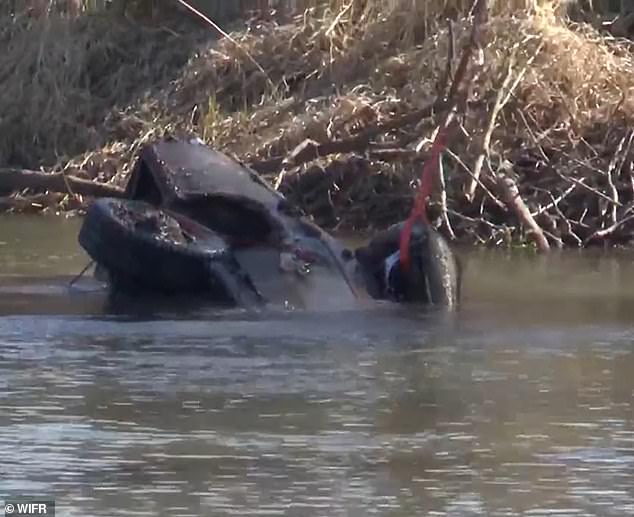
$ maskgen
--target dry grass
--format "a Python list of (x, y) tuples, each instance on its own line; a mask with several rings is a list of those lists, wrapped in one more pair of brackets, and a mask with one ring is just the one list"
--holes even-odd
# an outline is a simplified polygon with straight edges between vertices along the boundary
[(142, 26), (122, 18), (115, 23), (107, 16), (84, 16), (78, 17), (56, 16), (31, 17), (24, 15), (0, 17), (0, 42), (4, 50), (0, 60), (0, 113), (0, 163), (30, 167), (58, 165), (87, 150), (101, 147), (120, 136), (122, 131), (136, 135), (143, 125), (130, 120), (126, 130), (112, 122), (116, 112), (139, 102), (172, 77), (174, 70), (185, 65), (192, 52), (192, 38), (178, 36), (166, 27), (152, 28)]
[[(193, 108), (203, 113), (201, 130), (219, 145), (231, 147), (238, 154), (263, 156), (284, 154), (305, 137), (321, 140), (347, 135), (365, 125), (428, 103), (437, 93), (435, 88), (444, 68), (447, 41), (445, 30), (436, 26), (437, 16), (447, 8), (430, 12), (426, 2), (390, 2), (392, 9), (376, 10), (374, 2), (352, 2), (353, 7), (335, 18), (336, 10), (317, 17), (306, 14), (292, 25), (255, 27), (248, 33), (235, 36), (263, 67), (277, 88), (273, 90), (255, 67), (246, 60), (242, 50), (227, 42), (194, 60), (170, 92), (171, 107), (179, 110), (179, 118)], [(518, 70), (541, 43), (545, 46), (520, 85), (514, 107), (518, 107), (544, 131), (557, 120), (576, 131), (568, 135), (574, 139), (594, 124), (607, 122), (623, 95), (626, 100), (617, 111), (627, 117), (634, 113), (629, 92), (634, 84), (631, 57), (626, 45), (610, 42), (590, 29), (571, 30), (557, 16), (557, 9), (549, 3), (522, 11), (523, 2), (492, 17), (488, 29), (489, 42), (486, 52), (486, 70), (478, 87), (481, 103), (492, 101), (512, 47), (518, 47)], [(459, 37), (466, 34), (458, 27)]]
[[(181, 36), (166, 28), (144, 27), (125, 20), (95, 16), (0, 20), (0, 40), (8, 50), (0, 59), (0, 162), (28, 166), (65, 166), (71, 170), (90, 169), (107, 180), (117, 169), (120, 181), (139, 141), (164, 130), (188, 129), (197, 132), (213, 145), (248, 160), (284, 155), (306, 138), (322, 141), (350, 136), (366, 126), (422, 106), (434, 99), (445, 67), (448, 39), (443, 17), (452, 16), (456, 21), (454, 29), (459, 46), (467, 37), (468, 23), (463, 17), (472, 2), (465, 0), (334, 0), (316, 3), (285, 24), (260, 21), (232, 34), (239, 46), (225, 39), (194, 55), (193, 40), (201, 40), (205, 27)], [(555, 168), (566, 176), (587, 177), (605, 171), (627, 127), (634, 122), (634, 64), (629, 43), (610, 40), (589, 27), (572, 27), (563, 20), (564, 5), (550, 0), (493, 1), (487, 26), (484, 70), (475, 86), (471, 114), (462, 122), (470, 137), (456, 141), (451, 149), (469, 169), (473, 164), (475, 149), (513, 54), (513, 75), (530, 63), (516, 90), (500, 114), (491, 145), (493, 163), (512, 160), (529, 195), (544, 187), (555, 195), (566, 187), (540, 183), (539, 171)], [(366, 160), (366, 173), (351, 178), (341, 171), (359, 169), (356, 157), (334, 156), (334, 164), (324, 161), (306, 166), (315, 178), (330, 178), (309, 192), (289, 186), (289, 194), (332, 225), (380, 226), (404, 216), (411, 192), (409, 182), (419, 165)], [(468, 174), (453, 161), (448, 172), (450, 205), (463, 219), (486, 212), (482, 195), (466, 209), (459, 197)], [(433, 121), (425, 121), (417, 127), (385, 136), (384, 140), (408, 145), (433, 131)], [(247, 56), (248, 52), (266, 72), (265, 77)], [(501, 225), (494, 215), (488, 215), (489, 225)], [(490, 239), (499, 240), (501, 234), (491, 231)], [(605, 188), (599, 177), (596, 189)]]

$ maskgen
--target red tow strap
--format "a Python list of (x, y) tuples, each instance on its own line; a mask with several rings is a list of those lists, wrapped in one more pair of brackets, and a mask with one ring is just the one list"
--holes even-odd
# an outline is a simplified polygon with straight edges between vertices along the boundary
[(403, 271), (408, 272), (410, 265), (410, 242), (413, 226), (418, 218), (425, 224), (429, 224), (429, 220), (427, 214), (427, 201), (432, 192), (434, 185), (434, 179), (438, 176), (440, 155), (446, 144), (446, 127), (439, 130), (432, 145), (429, 159), (425, 164), (423, 168), (421, 182), (412, 210), (409, 217), (406, 221), (400, 236), (400, 264)]

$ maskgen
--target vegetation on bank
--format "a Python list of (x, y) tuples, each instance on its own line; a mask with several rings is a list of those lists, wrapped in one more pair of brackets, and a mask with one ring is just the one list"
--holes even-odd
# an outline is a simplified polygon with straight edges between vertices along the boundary
[[(429, 143), (443, 115), (440, 109), (424, 117), (421, 109), (441, 98), (454, 73), (473, 26), (468, 0), (313, 0), (295, 15), (261, 15), (232, 24), (231, 40), (223, 37), (187, 11), (150, 2), (103, 2), (104, 9), (81, 2), (75, 12), (69, 0), (44, 13), (6, 11), (0, 14), (0, 40), (6, 50), (0, 62), (0, 166), (59, 172), (121, 186), (140, 145), (166, 132), (192, 131), (215, 147), (253, 165), (326, 228), (375, 230), (407, 216)], [(495, 245), (527, 242), (535, 232), (541, 232), (551, 247), (629, 243), (634, 229), (634, 71), (631, 40), (614, 37), (597, 23), (572, 23), (567, 5), (550, 0), (489, 1), (488, 14), (471, 68), (468, 98), (459, 111), (460, 131), (454, 132), (443, 160), (443, 184), (432, 205), (443, 232), (461, 242)], [(87, 201), (75, 193), (44, 193), (29, 189), (1, 199), (2, 208), (73, 211)], [(296, 148), (310, 139), (309, 150), (338, 151), (315, 159)], [(524, 216), (517, 210), (517, 198), (523, 202)]]

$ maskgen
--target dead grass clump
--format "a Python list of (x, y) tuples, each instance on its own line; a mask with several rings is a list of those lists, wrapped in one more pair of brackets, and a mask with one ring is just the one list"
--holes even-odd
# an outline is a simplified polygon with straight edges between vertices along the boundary
[(546, 12), (529, 20), (527, 29), (534, 33), (544, 45), (542, 55), (531, 70), (523, 87), (525, 109), (530, 110), (535, 117), (535, 122), (546, 129), (548, 120), (553, 118), (553, 108), (557, 119), (568, 124), (573, 138), (582, 136), (586, 130), (596, 124), (609, 123), (615, 115), (629, 121), (634, 118), (634, 75), (634, 61), (628, 44), (612, 41), (588, 26), (579, 26), (572, 30), (550, 13)]
[[(120, 127), (107, 127), (109, 114), (149, 96), (188, 60), (192, 47), (190, 39), (165, 29), (145, 27), (122, 18), (113, 19), (104, 15), (72, 17), (52, 14), (44, 17), (8, 16), (0, 18), (0, 39), (4, 50), (0, 60), (0, 88), (4, 94), (0, 98), (0, 163), (26, 167), (53, 166), (87, 150), (102, 147), (114, 136), (121, 138)], [(135, 138), (139, 135), (135, 132), (128, 135)]]

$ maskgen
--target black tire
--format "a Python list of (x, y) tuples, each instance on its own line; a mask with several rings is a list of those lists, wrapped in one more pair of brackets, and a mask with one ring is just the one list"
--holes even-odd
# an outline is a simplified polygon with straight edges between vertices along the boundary
[(431, 228), (424, 243), (420, 243), (423, 248), (420, 258), (422, 265), (422, 271), (427, 289), (429, 304), (453, 308), (458, 305), (460, 297), (461, 273), (461, 267), (448, 242), (441, 234)]
[[(404, 276), (399, 269), (395, 270), (398, 298), (402, 301), (415, 304), (419, 303), (453, 308), (459, 304), (461, 281), (461, 267), (448, 242), (442, 235), (430, 226), (426, 225), (418, 228), (418, 232), (412, 234), (410, 249), (412, 260), (410, 271)], [(405, 224), (401, 222), (394, 225), (372, 239), (368, 245), (357, 250), (356, 255), (363, 267), (370, 270), (375, 277), (371, 279), (383, 286), (378, 288), (379, 292), (386, 287), (382, 285), (384, 260), (400, 248), (400, 236)]]
[[(226, 243), (221, 239), (206, 241), (204, 248), (189, 241), (176, 220), (163, 211), (141, 201), (104, 198), (94, 202), (88, 210), (79, 234), (79, 242), (93, 260), (102, 265), (109, 271), (112, 282), (133, 289), (137, 288), (169, 292), (197, 292), (206, 291), (220, 301), (236, 301), (225, 282), (212, 272), (211, 262), (218, 263), (218, 267), (230, 262)], [(152, 221), (158, 225), (152, 227)]]

